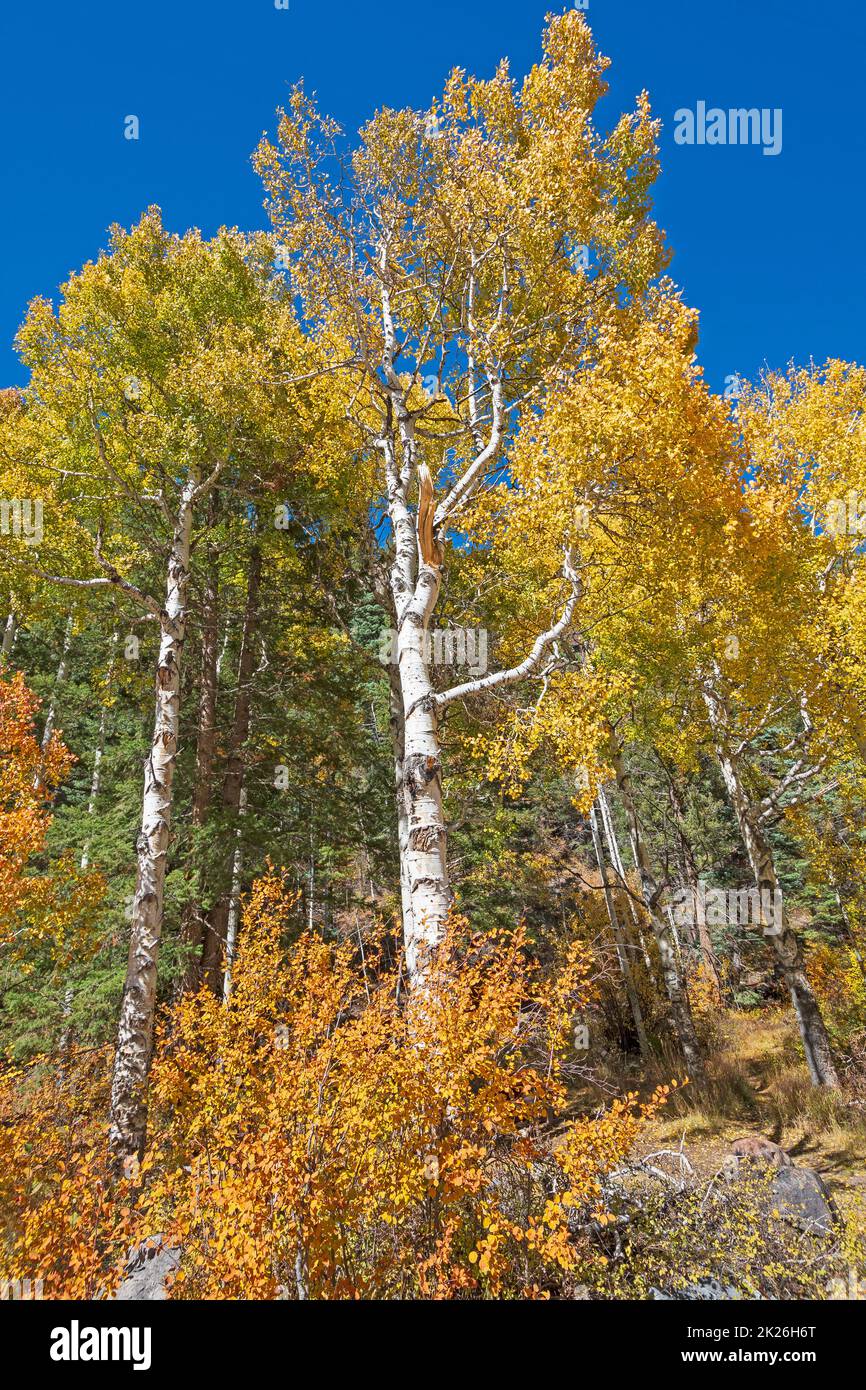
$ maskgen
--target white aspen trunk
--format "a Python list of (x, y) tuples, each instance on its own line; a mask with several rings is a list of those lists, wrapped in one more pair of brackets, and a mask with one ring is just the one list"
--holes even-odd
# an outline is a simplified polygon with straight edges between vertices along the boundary
[[(71, 645), (73, 620), (70, 615), (66, 624), (61, 655), (56, 674), (40, 746), (43, 757), (47, 751), (54, 729), (56, 717), (56, 705), (58, 690), (65, 679), (66, 674), (68, 653)], [(34, 777), (34, 788), (38, 790), (42, 784), (43, 772), (41, 763)]]
[[(396, 563), (395, 605), (398, 612), (397, 644), (398, 676), (403, 713), (403, 824), (401, 828), (401, 875), (408, 895), (409, 919), (403, 922), (407, 969), (411, 980), (423, 969), (423, 956), (441, 941), (451, 902), (447, 864), (447, 837), (442, 799), (441, 756), (437, 714), (427, 656), (427, 633), (430, 617), (438, 598), (441, 581), (441, 568), (419, 557), (416, 553), (417, 576), (408, 602), (401, 602), (409, 576), (403, 572), (399, 552)], [(415, 532), (412, 526), (412, 544), (415, 549)]]
[[(100, 784), (100, 776), (105, 734), (106, 710), (104, 705), (100, 716), (99, 737), (94, 756), (91, 785), (87, 811), (88, 817), (93, 817)], [(62, 1011), (64, 1027), (60, 1042), (61, 1052), (67, 1054), (71, 1049), (73, 1038), (73, 1031), (70, 1021), (74, 999), (74, 987), (68, 984), (64, 992)], [(90, 842), (88, 838), (83, 847), (80, 859), (80, 868), (83, 872), (88, 869), (90, 861)]]
[[(104, 752), (107, 718), (107, 708), (104, 703), (101, 709), (98, 738), (94, 754), (92, 775), (87, 810), (88, 819), (92, 819), (95, 814), (101, 779), (101, 765)], [(73, 1039), (73, 1030), (70, 1022), (74, 997), (74, 987), (68, 984), (64, 992), (62, 1011), (64, 1027), (60, 1042), (61, 1052), (65, 1055), (71, 1050)], [(83, 872), (90, 866), (90, 838), (85, 841), (80, 859), (80, 868)], [(114, 653), (112, 648), (112, 655), (109, 665), (109, 680), (113, 669)], [(117, 645), (118, 635), (116, 631), (112, 638), (113, 647)]]
[[(255, 639), (258, 628), (258, 615), (262, 568), (261, 547), (254, 543), (250, 553), (247, 592), (238, 664), (237, 689), (221, 798), (222, 810), (232, 815), (239, 814), (244, 784), (246, 745), (250, 732)], [(202, 977), (219, 998), (223, 993), (223, 954), (226, 946), (231, 895), (230, 885), (211, 910), (202, 950)]]
[(0, 662), (5, 665), (10, 659), (17, 631), (17, 622), (15, 612), (9, 612), (4, 627), (2, 642), (2, 646), (0, 646)]
[(403, 771), (406, 807), (405, 848), (403, 854), (411, 908), (410, 931), (405, 943), (410, 978), (423, 968), (423, 955), (440, 943), (451, 903), (447, 863), (447, 838), (442, 798), (441, 757), (437, 713), (432, 699), (434, 693), (426, 658), (426, 636), (429, 618), (439, 593), (440, 571), (422, 562), (415, 598), (406, 610), (398, 631), (397, 647), (404, 712), (404, 748)]
[[(74, 1031), (71, 1022), (71, 1018), (74, 999), (74, 987), (68, 984), (64, 991), (61, 1013), (64, 1025), (60, 1040), (60, 1050), (62, 1058), (67, 1058), (72, 1048)], [(61, 1080), (63, 1076), (63, 1069), (61, 1068)]]
[[(87, 810), (88, 819), (92, 819), (95, 814), (101, 781), (101, 766), (104, 754), (107, 722), (107, 706), (103, 703), (100, 714), (99, 730), (94, 756), (90, 791)], [(88, 838), (83, 848), (80, 863), (80, 869), (87, 870), (90, 860), (90, 841)], [(112, 653), (109, 664), (108, 679), (110, 684), (114, 666), (114, 653), (119, 639), (118, 632), (112, 634)]]
[[(231, 890), (227, 926), (226, 953), (226, 965), (223, 986), (223, 1000), (227, 1003), (231, 992), (233, 968), (237, 949), (237, 941), (240, 918), (241, 878), (243, 858), (241, 843), (241, 829), (239, 825), (236, 835), (237, 842), (233, 858)], [(240, 794), (239, 816), (243, 817), (246, 813), (247, 798), (246, 787), (243, 787)]]
[(652, 978), (652, 962), (647, 948), (636, 907), (628, 890), (623, 863), (612, 815), (604, 787), (599, 787), (598, 802), (609, 853), (614, 871), (625, 889), (631, 918), (640, 946), (645, 966)]
[(441, 564), (421, 554), (419, 535), (407, 503), (407, 487), (415, 475), (413, 427), (405, 415), (405, 404), (398, 399), (395, 406), (401, 421), (402, 468), (398, 470), (393, 434), (384, 438), (389, 514), (394, 532), (395, 554), (390, 573), (390, 585), (396, 618), (397, 686), (402, 713), (402, 798), (398, 799), (402, 895), (408, 907), (403, 923), (405, 957), (409, 980), (415, 979), (423, 969), (423, 956), (440, 942), (451, 903), (447, 866), (447, 842), (441, 790), (441, 755), (433, 687), (428, 667), (426, 633), (441, 585)]
[[(761, 924), (774, 952), (782, 976), (790, 994), (812, 1083), (816, 1086), (838, 1087), (840, 1083), (829, 1039), (817, 999), (806, 974), (801, 945), (790, 925), (780, 888), (771, 845), (762, 824), (759, 807), (749, 794), (742, 773), (739, 756), (731, 749), (727, 736), (728, 712), (723, 698), (712, 683), (704, 685), (704, 697), (716, 744), (716, 752), (728, 794), (748, 856), (760, 903)], [(775, 904), (773, 917), (767, 916), (765, 903)]]
[(402, 698), (399, 677), (395, 667), (389, 667), (391, 689), (390, 700), (390, 723), (394, 762), (395, 786), (402, 917), (404, 945), (414, 938), (412, 922), (412, 900), (409, 885), (407, 852), (408, 848), (409, 825), (404, 774), (405, 736)]
[(700, 951), (703, 965), (709, 973), (712, 987), (720, 1004), (722, 997), (720, 976), (706, 917), (706, 907), (692, 845), (686, 833), (685, 822), (685, 806), (682, 794), (674, 776), (669, 772), (669, 795), (680, 843), (680, 853), (684, 881), (693, 905), (694, 915), (693, 933)]
[[(438, 712), (448, 701), (523, 679), (536, 670), (547, 647), (568, 628), (579, 592), (568, 552), (564, 558), (573, 593), (559, 622), (539, 638), (526, 660), (513, 668), (436, 693), (430, 677), (426, 635), (441, 586), (445, 533), (450, 520), (473, 496), (502, 450), (508, 415), (503, 386), (503, 363), (489, 338), (484, 366), (474, 360), (478, 344), (469, 346), (469, 377), (474, 388), (477, 370), (483, 371), (489, 393), (489, 432), (485, 442), (474, 389), (469, 391), (470, 432), (476, 451), (437, 506), (430, 468), (419, 451), (415, 428), (416, 412), (407, 403), (410, 389), (395, 367), (407, 344), (399, 342), (391, 297), (404, 294), (403, 272), (391, 270), (390, 250), (399, 235), (387, 212), (383, 216), (377, 268), (381, 298), (382, 355), (374, 377), (382, 406), (376, 445), (384, 459), (388, 511), (394, 538), (395, 553), (389, 577), (396, 622), (399, 684), (403, 716), (403, 758), (398, 774), (398, 821), (405, 811), (405, 824), (400, 821), (401, 884), (403, 894), (405, 957), (410, 980), (422, 974), (424, 956), (441, 942), (451, 905), (443, 798)], [(478, 257), (469, 247), (472, 266), (466, 286), (466, 327), (473, 340)], [(496, 321), (502, 326), (508, 313), (509, 276), (503, 268)], [(408, 507), (409, 489), (418, 482), (417, 527)], [(428, 333), (422, 352), (433, 344)]]
[(313, 931), (314, 923), (315, 883), (315, 850), (313, 838), (311, 831), (310, 842), (309, 867), (308, 878), (307, 925), (309, 933)]
[(590, 825), (595, 855), (600, 875), (607, 912), (613, 935), (618, 959), (642, 1057), (647, 1060), (652, 1054), (645, 1028), (642, 1012), (627, 952), (608, 879), (607, 869), (595, 806), (590, 810)]
[[(219, 578), (216, 556), (209, 551), (202, 601), (199, 712), (191, 819), (193, 841), (207, 822), (212, 798), (212, 780), (216, 749), (216, 724), (220, 657), (218, 653), (218, 612)], [(196, 989), (201, 982), (201, 951), (206, 922), (202, 900), (204, 887), (202, 865), (194, 858), (189, 867), (192, 896), (184, 911), (182, 925), (182, 936), (187, 955), (187, 963), (180, 985), (181, 992)], [(209, 500), (208, 522), (213, 526), (216, 518), (216, 505), (213, 495)]]
[(663, 980), (668, 999), (671, 1021), (691, 1078), (699, 1085), (705, 1084), (704, 1065), (687, 994), (683, 984), (670, 924), (657, 903), (658, 896), (631, 788), (631, 779), (617, 745), (612, 752), (612, 764), (616, 773), (617, 784), (628, 822), (631, 846), (640, 877), (643, 899), (659, 951)]
[[(103, 709), (100, 719), (100, 727), (99, 742), (94, 752), (94, 759), (90, 793), (88, 804), (88, 817), (93, 815), (100, 784), (101, 768), (105, 730), (106, 711)], [(90, 843), (89, 839), (85, 842), (82, 852), (80, 863), (80, 869), (85, 870), (89, 867), (90, 857)]]
[(195, 483), (191, 479), (183, 488), (167, 571), (165, 607), (161, 619), (161, 634), (156, 676), (156, 705), (152, 744), (145, 764), (141, 824), (137, 844), (138, 867), (136, 891), (133, 904), (127, 973), (118, 1026), (110, 1111), (110, 1145), (119, 1160), (133, 1169), (145, 1146), (147, 1120), (147, 1082), (152, 1052), (157, 986), (157, 963), (163, 916), (164, 887), (170, 836), (173, 780), (177, 755), (180, 714), (180, 670), (185, 631)]

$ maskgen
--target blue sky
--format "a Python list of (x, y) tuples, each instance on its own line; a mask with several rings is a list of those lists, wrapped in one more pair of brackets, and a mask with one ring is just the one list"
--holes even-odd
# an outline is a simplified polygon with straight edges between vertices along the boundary
[[(7, 0), (1, 33), (0, 113), (6, 205), (0, 228), (0, 386), (25, 380), (11, 340), (33, 294), (53, 295), (65, 276), (99, 251), (111, 221), (131, 225), (149, 203), (158, 203), (171, 229), (263, 226), (262, 191), (248, 158), (263, 129), (273, 129), (273, 113), (299, 76), (350, 131), (380, 105), (426, 105), (454, 64), (487, 76), (503, 54), (519, 76), (536, 60), (548, 0), (444, 0), (418, 5), (290, 0), (289, 11), (277, 10), (272, 0), (146, 0), (148, 4)], [(701, 315), (700, 354), (711, 386), (721, 392), (726, 376), (832, 356), (864, 360), (864, 69), (866, 18), (860, 0), (730, 0), (710, 6), (698, 0), (589, 0), (587, 15), (601, 49), (611, 58), (610, 91), (596, 114), (606, 128), (645, 86), (664, 125), (655, 214), (675, 254), (670, 272)], [(676, 145), (674, 112), (702, 101), (712, 106), (783, 109), (783, 150), (773, 158), (754, 146)], [(124, 116), (139, 116), (140, 140), (124, 139)]]

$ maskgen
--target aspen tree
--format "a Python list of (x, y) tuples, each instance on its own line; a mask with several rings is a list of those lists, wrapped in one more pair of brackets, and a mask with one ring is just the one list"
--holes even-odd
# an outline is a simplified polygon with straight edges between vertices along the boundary
[(255, 158), (269, 194), (269, 211), (307, 317), (333, 354), (335, 376), (342, 381), (363, 456), (372, 460), (390, 534), (389, 600), (396, 637), (395, 756), (406, 957), (410, 976), (421, 973), (423, 955), (440, 940), (451, 904), (440, 721), (447, 706), (539, 676), (551, 649), (569, 631), (580, 585), (566, 536), (559, 536), (556, 576), (547, 588), (548, 609), (510, 666), (446, 690), (435, 688), (427, 638), (454, 542), (474, 501), (507, 472), (508, 453), (523, 414), (534, 414), (565, 376), (581, 371), (594, 352), (600, 325), (616, 321), (624, 297), (638, 301), (665, 261), (660, 234), (648, 215), (648, 191), (656, 170), (655, 133), (645, 93), (605, 140), (593, 128), (592, 110), (605, 89), (604, 68), (582, 15), (573, 11), (548, 20), (542, 59), (519, 86), (503, 61), (489, 82), (455, 71), (428, 112), (382, 110), (362, 131), (359, 147), (350, 152), (339, 130), (298, 87), (279, 123), (277, 144), (263, 140)]
[(273, 276), (274, 249), (268, 238), (225, 231), (208, 244), (194, 231), (181, 238), (164, 231), (157, 211), (152, 209), (130, 233), (114, 228), (109, 250), (67, 282), (59, 309), (35, 300), (18, 338), (32, 377), (14, 446), (51, 497), (45, 540), (19, 559), (25, 571), (44, 582), (97, 598), (108, 592), (152, 621), (156, 637), (154, 718), (144, 769), (140, 824), (135, 843), (138, 876), (131, 908), (129, 958), (119, 1020), (112, 1090), (110, 1140), (119, 1161), (132, 1166), (144, 1147), (167, 861), (170, 852), (173, 792), (181, 725), (181, 667), (191, 615), (190, 590), (195, 547), (207, 518), (208, 498), (224, 476), (241, 489), (263, 473), (283, 486), (300, 477), (311, 493), (335, 461), (331, 448), (307, 459), (298, 447), (315, 385), (288, 392), (282, 382), (304, 357), (303, 340), (292, 308)]

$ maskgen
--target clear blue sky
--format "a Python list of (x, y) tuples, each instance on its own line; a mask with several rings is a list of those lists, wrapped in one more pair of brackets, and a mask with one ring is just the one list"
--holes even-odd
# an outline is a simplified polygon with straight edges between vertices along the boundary
[[(30, 297), (54, 292), (66, 275), (100, 250), (110, 222), (133, 223), (149, 203), (158, 203), (171, 229), (265, 226), (260, 183), (250, 167), (250, 153), (295, 79), (303, 75), (325, 107), (352, 131), (379, 105), (426, 105), (454, 64), (487, 76), (504, 54), (518, 76), (537, 58), (546, 0), (429, 0), (426, 4), (291, 0), (289, 11), (276, 10), (272, 0), (84, 0), (6, 0), (2, 22), (0, 104), (5, 209), (0, 226), (0, 386), (25, 379), (10, 343)], [(722, 391), (726, 375), (833, 356), (864, 360), (864, 78), (866, 22), (862, 0), (718, 0), (590, 0), (587, 15), (601, 49), (613, 60), (599, 122), (607, 127), (644, 86), (665, 126), (655, 212), (675, 254), (670, 272), (702, 314), (700, 353), (711, 385)], [(777, 157), (764, 156), (760, 147), (678, 146), (673, 140), (675, 110), (704, 100), (710, 106), (783, 108), (783, 149)], [(140, 117), (139, 142), (124, 140), (123, 121), (131, 113)]]

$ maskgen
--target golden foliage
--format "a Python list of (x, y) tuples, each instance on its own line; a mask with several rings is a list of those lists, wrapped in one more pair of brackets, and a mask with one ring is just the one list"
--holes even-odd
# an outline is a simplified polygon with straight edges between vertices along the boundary
[(0, 890), (0, 949), (26, 966), (26, 953), (36, 942), (48, 947), (53, 960), (60, 960), (85, 947), (90, 920), (103, 895), (105, 883), (99, 874), (80, 872), (68, 854), (52, 865), (51, 872), (30, 872), (29, 867), (34, 858), (44, 854), (47, 831), (51, 821), (50, 804), (75, 760), (55, 731), (43, 750), (34, 734), (34, 719), (40, 701), (26, 687), (22, 673), (7, 678), (0, 674)]
[(458, 919), (425, 975), (424, 987), (410, 998), (374, 940), (358, 961), (354, 943), (332, 946), (305, 932), (287, 953), (281, 945), (294, 907), (274, 873), (255, 885), (227, 1008), (205, 993), (181, 1002), (166, 1028), (152, 1080), (155, 1143), (143, 1168), (148, 1229), (166, 1230), (185, 1252), (176, 1292), (181, 1297), (254, 1298), (295, 1297), (449, 1297), (532, 1293), (576, 1268), (582, 1256), (571, 1229), (580, 1213), (602, 1207), (601, 1175), (631, 1146), (647, 1108), (630, 1095), (599, 1118), (569, 1122), (553, 1156), (547, 1134), (549, 1117), (565, 1108), (562, 1065), (569, 1049), (569, 1022), (588, 1003), (591, 960), (583, 945), (573, 943), (555, 976), (542, 979), (527, 955), (523, 932), (477, 937)]

